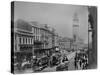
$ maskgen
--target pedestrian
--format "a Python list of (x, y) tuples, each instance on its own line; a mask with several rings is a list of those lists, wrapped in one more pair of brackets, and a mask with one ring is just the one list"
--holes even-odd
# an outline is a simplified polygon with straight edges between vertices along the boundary
[(75, 69), (78, 69), (77, 62), (77, 57), (75, 57), (74, 60)]
[(76, 56), (74, 59), (74, 64), (76, 70)]
[(82, 66), (82, 60), (80, 58), (78, 62), (79, 62), (79, 69), (83, 68), (82, 67), (81, 64)]
[(86, 68), (87, 70), (88, 62), (88, 56), (86, 59)]
[(82, 67), (82, 59), (80, 59), (80, 67)]
[(85, 69), (85, 56), (83, 56), (82, 63), (83, 65), (82, 66), (83, 68), (81, 69)]
[(88, 63), (88, 59), (86, 55), (84, 59), (85, 61), (85, 69), (87, 69)]

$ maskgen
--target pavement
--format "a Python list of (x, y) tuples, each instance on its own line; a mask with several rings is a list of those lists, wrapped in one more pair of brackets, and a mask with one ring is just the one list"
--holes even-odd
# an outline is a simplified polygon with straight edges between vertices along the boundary
[(74, 62), (74, 58), (72, 58), (69, 63), (68, 66), (68, 70), (75, 70)]

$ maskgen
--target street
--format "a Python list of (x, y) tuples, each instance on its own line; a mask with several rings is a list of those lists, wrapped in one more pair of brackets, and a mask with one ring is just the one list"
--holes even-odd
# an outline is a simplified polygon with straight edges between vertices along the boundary
[[(77, 52), (73, 52), (71, 53), (67, 56), (69, 61), (68, 68), (68, 70), (75, 70), (74, 64), (74, 60), (75, 54)], [(56, 66), (52, 67), (53, 68), (48, 67), (41, 71), (44, 72), (51, 72), (56, 71), (56, 67), (58, 66)]]
[[(67, 55), (69, 61), (68, 68), (68, 70), (75, 70), (74, 61), (75, 53), (77, 52), (73, 52), (69, 54), (68, 53), (68, 57)], [(56, 67), (58, 66), (55, 66), (51, 68), (49, 67), (48, 67), (41, 71), (44, 72), (51, 72), (56, 71)], [(78, 63), (78, 70), (81, 70), (82, 69), (79, 65)]]
[[(75, 53), (77, 52), (73, 52), (67, 55), (69, 61), (68, 66), (68, 70), (75, 70), (74, 61)], [(56, 71), (56, 67), (58, 66), (54, 66), (52, 67), (48, 67), (44, 69), (41, 71), (39, 72), (52, 72)], [(26, 69), (28, 70), (21, 71), (17, 71), (14, 73), (32, 73), (34, 71), (31, 69)], [(78, 64), (78, 70), (81, 70), (81, 68)]]

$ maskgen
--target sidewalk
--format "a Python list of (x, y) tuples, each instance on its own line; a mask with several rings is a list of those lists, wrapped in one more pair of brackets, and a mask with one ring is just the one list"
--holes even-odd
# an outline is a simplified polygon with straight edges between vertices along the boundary
[(77, 52), (73, 52), (67, 55), (68, 60), (70, 60), (75, 57), (75, 53)]
[(75, 70), (74, 62), (74, 58), (73, 58), (69, 61), (68, 68), (69, 72), (71, 70)]

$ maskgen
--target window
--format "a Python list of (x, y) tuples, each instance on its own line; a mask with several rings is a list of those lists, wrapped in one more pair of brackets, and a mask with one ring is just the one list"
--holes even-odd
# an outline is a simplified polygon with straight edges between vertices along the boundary
[(35, 36), (35, 40), (37, 40), (37, 36)]
[(23, 44), (25, 44), (25, 38), (23, 36)]
[(37, 35), (38, 33), (38, 27), (37, 29)]
[(32, 43), (32, 37), (31, 39), (31, 45)]
[(33, 42), (35, 40), (35, 36), (33, 36)]
[(38, 37), (37, 35), (37, 39), (38, 41)]
[(30, 39), (28, 37), (28, 44), (30, 44)]
[(32, 45), (33, 43), (33, 37), (32, 39)]
[(37, 40), (37, 36), (35, 36), (35, 40)]
[(38, 41), (38, 37), (37, 35), (37, 39)]
[(38, 35), (39, 33), (39, 27), (38, 29)]
[(21, 44), (21, 37), (19, 37), (19, 44)]
[(27, 37), (26, 39), (26, 45), (27, 43)]
[(37, 27), (36, 29), (36, 35), (37, 33)]
[(23, 44), (23, 37), (21, 37), (21, 44)]
[(34, 28), (33, 26), (32, 31), (34, 34)]
[(29, 38), (29, 44), (31, 44), (31, 38)]
[(39, 42), (40, 40), (40, 35), (39, 37)]
[(35, 27), (34, 29), (34, 34), (35, 32)]
[(31, 44), (33, 44), (32, 37), (31, 39)]

